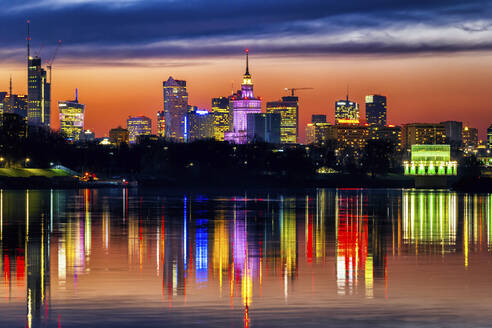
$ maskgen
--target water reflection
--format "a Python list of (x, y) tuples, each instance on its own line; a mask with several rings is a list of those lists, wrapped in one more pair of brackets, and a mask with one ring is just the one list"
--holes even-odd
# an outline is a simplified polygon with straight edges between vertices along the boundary
[[(319, 291), (325, 297), (384, 299), (391, 297), (390, 270), (399, 266), (398, 258), (412, 257), (416, 259), (452, 256), (460, 256), (463, 269), (468, 270), (482, 263), (474, 255), (492, 252), (492, 195), (462, 195), (450, 192), (409, 191), (326, 190), (322, 189), (302, 195), (258, 194), (225, 197), (190, 194), (183, 196), (161, 195), (125, 190), (39, 191), (0, 191), (0, 266), (4, 275), (0, 290), (1, 303), (24, 304), (26, 326), (62, 326), (77, 309), (65, 309), (61, 304), (79, 299), (89, 302), (133, 294), (142, 304), (134, 303), (138, 307), (157, 302), (169, 309), (210, 304), (231, 311), (241, 310), (241, 321), (244, 326), (254, 326), (255, 310), (281, 299), (285, 306), (314, 299)], [(84, 326), (97, 326), (97, 322), (87, 321)]]

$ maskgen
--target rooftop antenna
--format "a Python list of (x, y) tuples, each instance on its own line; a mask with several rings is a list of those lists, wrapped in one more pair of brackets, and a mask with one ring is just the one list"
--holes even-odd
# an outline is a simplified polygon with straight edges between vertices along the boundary
[(246, 71), (245, 75), (250, 75), (249, 70), (249, 49), (247, 49), (249, 48), (245, 49), (246, 57)]
[(76, 88), (75, 91), (75, 102), (78, 103), (78, 88)]
[(27, 39), (26, 37), (27, 43), (27, 54), (28, 60), (30, 57), (30, 43), (31, 39), (30, 34), (30, 20), (27, 20)]
[(348, 103), (349, 100), (349, 84), (347, 84), (346, 99)]

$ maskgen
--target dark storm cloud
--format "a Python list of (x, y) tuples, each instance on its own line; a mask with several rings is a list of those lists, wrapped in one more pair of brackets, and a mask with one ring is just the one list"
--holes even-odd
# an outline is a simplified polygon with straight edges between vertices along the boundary
[[(295, 0), (272, 1), (266, 0), (232, 1), (228, 0), (147, 1), (31, 0), (23, 1), (4, 0), (0, 18), (0, 56), (7, 60), (20, 52), (25, 42), (25, 19), (31, 19), (34, 49), (42, 43), (48, 47), (61, 38), (64, 42), (64, 55), (77, 59), (104, 59), (108, 56), (120, 59), (139, 58), (215, 56), (228, 55), (250, 44), (257, 53), (294, 55), (313, 54), (410, 54), (424, 52), (445, 52), (490, 50), (492, 44), (490, 15), (492, 11), (491, 1), (475, 0), (398, 1), (380, 0), (373, 1)], [(348, 40), (347, 36), (361, 31), (362, 35)], [(436, 29), (443, 31), (442, 39), (434, 34)], [(469, 38), (467, 33), (482, 33), (474, 38)], [(453, 31), (457, 36), (449, 35)]]

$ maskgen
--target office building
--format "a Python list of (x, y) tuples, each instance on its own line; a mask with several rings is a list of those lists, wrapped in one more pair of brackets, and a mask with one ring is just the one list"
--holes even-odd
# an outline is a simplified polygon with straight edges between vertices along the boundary
[(201, 110), (194, 106), (188, 111), (185, 121), (187, 122), (187, 128), (185, 132), (185, 141), (188, 142), (205, 139), (213, 138), (214, 119), (214, 115), (206, 110)]
[(335, 124), (359, 124), (360, 119), (359, 118), (359, 104), (355, 102), (350, 101), (347, 96), (346, 100), (342, 100), (336, 101), (335, 106)]
[(78, 141), (84, 129), (84, 119), (85, 105), (78, 102), (77, 90), (76, 93), (75, 100), (65, 101), (58, 101), (59, 114), (60, 126), (60, 130), (62, 134), (67, 140), (72, 141)]
[(297, 143), (299, 133), (298, 128), (299, 106), (299, 101), (298, 97), (294, 96), (285, 96), (280, 101), (268, 102), (267, 105), (267, 113), (273, 113), (280, 114), (281, 118), (281, 143), (289, 144), (293, 144)]
[(462, 131), (462, 146), (464, 149), (471, 150), (475, 149), (478, 145), (478, 129), (465, 126)]
[(244, 75), (240, 91), (231, 98), (230, 104), (233, 115), (233, 130), (225, 133), (224, 140), (235, 143), (242, 144), (247, 142), (247, 114), (261, 113), (261, 98), (254, 97), (252, 77), (249, 71), (249, 51), (246, 49), (246, 71)]
[(42, 63), (41, 58), (28, 56), (28, 91), (27, 100), (28, 98), (27, 112), (28, 124), (37, 127), (50, 128), (51, 98), (51, 85), (47, 80), (47, 76), (46, 71), (42, 68), (41, 63)]
[(224, 134), (232, 128), (232, 122), (230, 108), (230, 99), (227, 97), (220, 97), (216, 98), (212, 98), (212, 113), (214, 118), (213, 129), (213, 137), (218, 141), (224, 141)]
[(454, 121), (446, 121), (444, 122), (440, 122), (445, 128), (445, 132), (447, 140), (447, 143), (458, 146), (461, 145), (462, 141), (462, 134), (463, 126), (462, 122)]
[(158, 111), (157, 114), (157, 133), (158, 137), (165, 138), (165, 112), (163, 111)]
[[(170, 140), (178, 142), (184, 142), (185, 126), (185, 119), (188, 109), (188, 95), (186, 81), (180, 80), (175, 80), (170, 76), (167, 81), (163, 82), (164, 113), (165, 121), (165, 137)], [(131, 131), (130, 133), (130, 143), (131, 141)]]
[(129, 143), (129, 134), (128, 130), (123, 128), (120, 126), (116, 128), (112, 128), (109, 132), (109, 141), (110, 143), (115, 145), (119, 145), (123, 143)]
[(445, 126), (443, 124), (429, 123), (412, 123), (410, 124), (405, 124), (402, 129), (402, 147), (405, 149), (410, 149), (411, 146), (417, 144), (446, 144), (447, 142)]
[(16, 139), (19, 138), (23, 138), (27, 137), (27, 120), (26, 118), (14, 113), (2, 113), (0, 116), (0, 133), (5, 137)]
[(365, 147), (369, 138), (369, 127), (364, 125), (340, 124), (336, 126), (337, 144), (337, 148), (338, 152), (351, 151), (356, 151), (355, 153), (360, 155), (362, 153), (357, 153), (357, 151), (361, 150)]
[(401, 148), (401, 135), (402, 131), (401, 127), (397, 126), (389, 126), (373, 125), (369, 125), (369, 139), (374, 140), (382, 140), (391, 142), (399, 151)]
[(312, 117), (311, 123), (327, 123), (327, 119), (326, 115), (320, 114), (313, 114)]
[(323, 122), (325, 123), (319, 122), (313, 122), (307, 124), (305, 129), (306, 137), (306, 144), (317, 144), (321, 145), (325, 143), (330, 140), (335, 140), (337, 139), (335, 126), (334, 126), (329, 123)]
[(374, 125), (383, 126), (387, 125), (387, 100), (385, 96), (377, 95), (369, 95), (365, 97), (366, 113), (366, 120), (369, 125)]
[(282, 119), (281, 114), (277, 113), (252, 113), (247, 115), (247, 135), (248, 141), (253, 142), (257, 141), (260, 142), (274, 143), (277, 144), (282, 142), (281, 137), (281, 123)]
[(136, 116), (134, 117), (129, 117), (127, 120), (127, 128), (129, 135), (129, 144), (136, 144), (141, 136), (146, 136), (151, 135), (151, 119), (145, 116)]
[(487, 130), (487, 145), (490, 150), (492, 150), (492, 123)]
[(95, 141), (95, 134), (93, 131), (89, 130), (85, 130), (81, 133), (79, 141), (84, 142), (91, 142)]

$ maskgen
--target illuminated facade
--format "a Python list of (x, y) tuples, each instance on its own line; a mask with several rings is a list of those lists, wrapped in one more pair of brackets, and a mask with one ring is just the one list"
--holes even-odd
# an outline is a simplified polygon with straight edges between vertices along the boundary
[(174, 80), (171, 76), (167, 81), (163, 82), (164, 107), (165, 127), (165, 138), (178, 142), (185, 142), (185, 119), (188, 109), (188, 95), (186, 81), (182, 80)]
[(385, 96), (377, 95), (369, 95), (365, 97), (366, 113), (366, 120), (368, 124), (372, 125), (385, 126), (387, 123), (387, 100)]
[(253, 88), (253, 84), (251, 75), (249, 72), (249, 51), (246, 49), (246, 72), (244, 73), (240, 92), (231, 98), (230, 104), (233, 115), (233, 130), (225, 133), (224, 139), (234, 143), (243, 144), (247, 142), (247, 115), (253, 113), (261, 113), (261, 99), (254, 97)]
[(385, 126), (373, 125), (369, 127), (369, 138), (372, 140), (383, 140), (388, 141), (395, 145), (397, 149), (401, 149), (401, 127), (395, 126)]
[(230, 99), (227, 97), (219, 97), (217, 98), (212, 98), (212, 113), (214, 117), (213, 129), (213, 133), (215, 140), (220, 141), (224, 141), (224, 134), (232, 128), (232, 122), (230, 108)]
[(61, 132), (67, 140), (74, 141), (78, 141), (80, 138), (84, 128), (84, 119), (85, 105), (79, 103), (76, 94), (76, 99), (72, 101), (59, 101), (58, 104), (59, 111), (60, 129)]
[(359, 104), (355, 102), (349, 101), (348, 96), (346, 100), (342, 100), (336, 101), (335, 106), (335, 124), (359, 124)]
[(247, 133), (248, 141), (257, 141), (277, 144), (281, 142), (281, 115), (274, 113), (258, 113), (254, 114), (247, 114)]
[(322, 144), (329, 140), (337, 140), (336, 132), (337, 132), (335, 127), (329, 123), (323, 122), (313, 122), (307, 124), (306, 129), (306, 144)]
[(2, 113), (0, 116), (0, 128), (3, 135), (8, 137), (15, 138), (23, 138), (27, 137), (27, 122), (26, 118), (14, 113)]
[(186, 121), (187, 127), (185, 133), (185, 142), (204, 139), (208, 139), (213, 137), (213, 129), (214, 117), (211, 113), (206, 110), (201, 110), (196, 107), (192, 107), (187, 114)]
[(470, 150), (475, 149), (478, 145), (478, 129), (465, 126), (462, 131), (462, 145), (465, 149), (469, 149)]
[(492, 123), (487, 130), (487, 145), (489, 149), (492, 149)]
[(361, 125), (352, 125), (349, 124), (345, 125), (336, 125), (337, 145), (337, 151), (342, 152), (348, 150), (359, 150), (363, 149), (366, 145), (369, 138), (369, 127)]
[(281, 118), (281, 143), (289, 144), (293, 144), (297, 143), (298, 135), (299, 135), (298, 131), (299, 101), (298, 97), (294, 96), (288, 96), (284, 97), (283, 96), (281, 101), (269, 102), (267, 104), (267, 113), (273, 113), (280, 114)]
[(119, 127), (111, 129), (109, 132), (109, 140), (111, 144), (118, 145), (124, 143), (129, 143), (129, 134), (128, 130), (123, 128), (120, 125)]
[(10, 113), (19, 115), (23, 117), (27, 117), (27, 108), (28, 100), (27, 96), (11, 95), (6, 96), (2, 98), (0, 95), (0, 113)]
[(457, 174), (457, 161), (451, 161), (451, 149), (450, 145), (412, 145), (411, 152), (411, 162), (405, 161), (404, 164), (404, 175), (423, 176), (427, 175), (430, 176), (448, 176)]
[(165, 116), (165, 112), (163, 111), (158, 111), (157, 114), (157, 135), (160, 137), (165, 138), (165, 121), (166, 123)]
[(327, 119), (326, 115), (320, 114), (313, 114), (312, 117), (311, 123), (327, 123)]
[(443, 124), (427, 123), (413, 123), (404, 125), (402, 129), (402, 145), (405, 149), (409, 149), (412, 145), (419, 144), (446, 144), (446, 133), (445, 128)]
[(51, 126), (50, 125), (51, 91), (50, 93), (51, 85), (47, 80), (47, 75), (45, 70), (41, 66), (41, 58), (37, 57), (28, 57), (28, 106), (27, 110), (28, 124), (34, 126), (48, 128)]
[(129, 144), (133, 144), (137, 143), (139, 136), (151, 135), (151, 119), (147, 117), (143, 116), (137, 116), (135, 117), (129, 117), (127, 121), (127, 128), (129, 135)]

